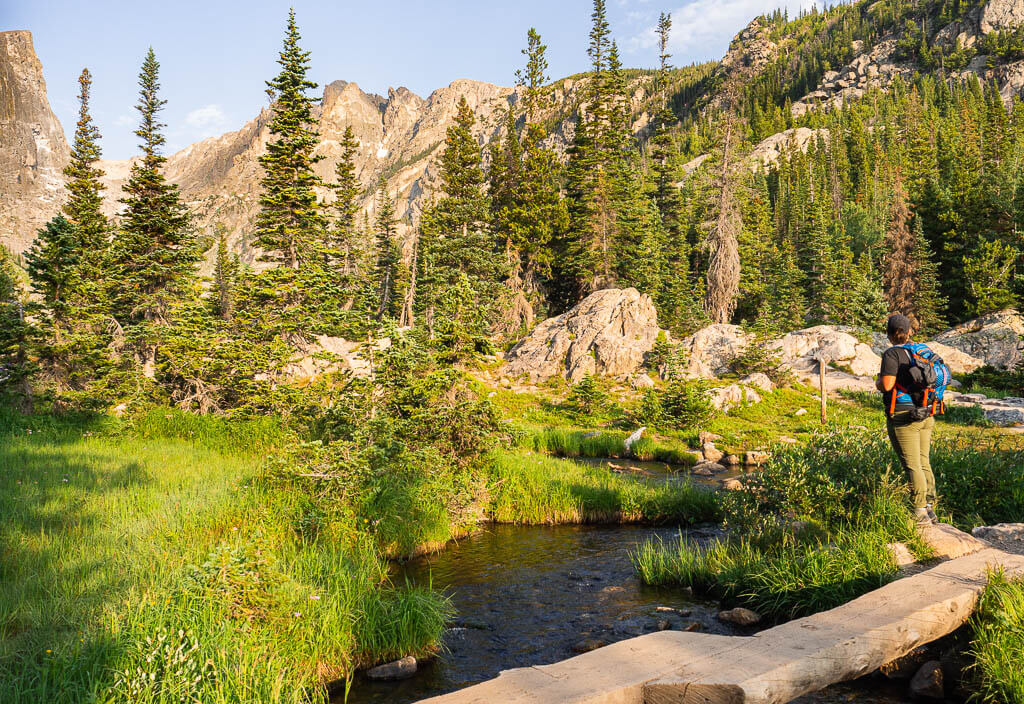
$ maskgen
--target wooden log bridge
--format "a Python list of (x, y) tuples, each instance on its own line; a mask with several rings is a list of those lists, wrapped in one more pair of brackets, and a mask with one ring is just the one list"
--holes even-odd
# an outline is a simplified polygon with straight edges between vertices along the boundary
[(665, 631), (628, 639), (555, 664), (503, 671), (497, 678), (450, 694), (423, 700), (424, 704), (782, 704), (804, 694), (868, 674), (917, 647), (947, 635), (965, 623), (973, 611), (990, 569), (1001, 568), (1010, 576), (1024, 576), (1024, 557), (1000, 551), (947, 525), (924, 528), (923, 537), (935, 548), (936, 554), (949, 560), (923, 572), (898, 580), (832, 610), (795, 620), (748, 637)]

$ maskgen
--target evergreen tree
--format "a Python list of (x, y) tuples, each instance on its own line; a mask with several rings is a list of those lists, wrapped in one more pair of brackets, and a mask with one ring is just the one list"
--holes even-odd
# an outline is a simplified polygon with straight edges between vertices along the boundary
[(336, 195), (334, 206), (335, 217), (332, 230), (331, 247), (339, 253), (342, 275), (347, 278), (354, 274), (358, 233), (356, 218), (359, 210), (359, 199), (361, 188), (356, 172), (355, 161), (359, 145), (350, 126), (346, 126), (341, 142), (342, 153), (335, 169), (336, 181), (333, 187)]
[(229, 320), (234, 313), (235, 299), (235, 290), (239, 273), (239, 263), (236, 258), (232, 257), (228, 250), (225, 236), (221, 234), (218, 241), (214, 270), (214, 285), (217, 296), (216, 303), (217, 314), (221, 319)]
[(537, 303), (542, 281), (551, 276), (552, 242), (563, 233), (568, 224), (568, 213), (560, 194), (559, 179), (560, 166), (556, 154), (541, 144), (547, 134), (540, 115), (546, 107), (545, 85), (549, 79), (545, 72), (547, 67), (546, 49), (535, 29), (528, 32), (528, 46), (523, 52), (527, 57), (526, 68), (516, 73), (520, 85), (525, 85), (524, 110), (525, 126), (521, 140), (515, 131), (513, 113), (509, 111), (503, 149), (493, 151), (491, 171), (491, 204), (493, 225), (496, 236), (504, 238), (510, 267), (509, 283), (512, 290), (525, 292), (528, 306)]
[(33, 331), (26, 314), (26, 297), (22, 288), (18, 268), (8, 250), (0, 245), (0, 398), (25, 411), (29, 410), (31, 399), (31, 390), (27, 384), (32, 371), (30, 361), (30, 347)]
[(294, 269), (315, 257), (324, 237), (326, 222), (314, 189), (322, 183), (311, 167), (322, 158), (314, 155), (319, 139), (312, 113), (314, 100), (305, 93), (318, 85), (306, 78), (309, 65), (309, 53), (300, 49), (294, 10), (290, 10), (283, 47), (278, 60), (282, 71), (272, 80), (267, 82), (267, 94), (273, 101), (273, 118), (270, 124), (271, 141), (267, 144), (267, 153), (258, 159), (264, 168), (255, 243), (266, 251), (266, 257)]
[(161, 170), (167, 159), (158, 151), (165, 142), (158, 116), (166, 101), (159, 99), (159, 65), (151, 47), (144, 61), (139, 78), (140, 100), (136, 107), (142, 119), (135, 133), (141, 140), (142, 158), (133, 165), (124, 189), (122, 225), (114, 245), (119, 274), (117, 305), (117, 317), (126, 321), (159, 320), (163, 318), (176, 291), (194, 275), (194, 267), (199, 258), (195, 248), (187, 212), (180, 199), (177, 187), (167, 182)]
[(445, 149), (440, 158), (442, 186), (445, 196), (424, 210), (419, 243), (417, 284), (419, 302), (416, 306), (424, 312), (427, 325), (432, 329), (442, 294), (458, 282), (460, 275), (465, 275), (475, 293), (477, 305), (495, 308), (500, 297), (501, 281), (505, 268), (497, 254), (497, 245), (489, 223), (489, 206), (482, 166), (481, 148), (471, 131), (476, 118), (463, 96), (459, 102), (454, 123), (447, 129)]
[(101, 155), (98, 143), (100, 133), (93, 121), (89, 109), (91, 85), (91, 74), (87, 68), (80, 73), (79, 115), (70, 156), (70, 161), (63, 171), (68, 180), (66, 186), (68, 197), (62, 209), (69, 221), (74, 226), (78, 241), (78, 252), (81, 258), (81, 284), (89, 291), (77, 301), (77, 305), (94, 307), (105, 302), (103, 283), (106, 273), (104, 266), (107, 258), (109, 228), (106, 218), (101, 211), (104, 186), (101, 180), (105, 173), (95, 166)]
[(68, 335), (69, 318), (73, 313), (70, 295), (80, 284), (80, 243), (75, 227), (62, 215), (58, 215), (38, 231), (36, 239), (26, 253), (25, 257), (32, 288), (38, 297), (47, 321), (46, 334), (59, 343)]
[(913, 255), (915, 274), (917, 279), (913, 299), (913, 311), (921, 331), (926, 334), (938, 333), (946, 327), (946, 322), (942, 312), (945, 308), (947, 300), (942, 291), (939, 272), (924, 234), (920, 218), (914, 218), (914, 232)]
[(617, 51), (611, 41), (604, 0), (594, 0), (588, 53), (592, 66), (587, 93), (587, 101), (578, 113), (576, 129), (567, 172), (567, 190), (570, 224), (562, 249), (561, 273), (574, 282), (566, 304), (571, 304), (592, 292), (615, 284), (615, 254), (618, 235), (616, 225), (615, 198), (616, 177), (624, 177), (622, 171), (616, 172), (624, 155), (617, 151), (626, 147), (622, 132), (621, 117), (625, 107), (624, 96), (615, 93), (623, 85), (620, 67), (612, 65), (612, 59), (617, 59)]
[(397, 287), (398, 269), (401, 257), (397, 242), (397, 222), (394, 211), (394, 204), (388, 192), (386, 179), (382, 175), (377, 187), (375, 228), (376, 250), (377, 254), (374, 279), (377, 283), (377, 293), (376, 316), (378, 320), (386, 316), (397, 317), (400, 301), (396, 293)]

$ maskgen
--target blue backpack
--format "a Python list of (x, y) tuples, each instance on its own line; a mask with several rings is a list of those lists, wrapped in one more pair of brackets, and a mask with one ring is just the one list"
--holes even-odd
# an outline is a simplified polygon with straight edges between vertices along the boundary
[(896, 347), (906, 351), (909, 358), (909, 372), (910, 382), (907, 387), (897, 384), (891, 398), (889, 413), (894, 414), (896, 403), (907, 403), (916, 406), (913, 412), (914, 418), (920, 420), (933, 415), (945, 413), (944, 392), (951, 379), (950, 369), (941, 358), (925, 344), (917, 343), (908, 343)]

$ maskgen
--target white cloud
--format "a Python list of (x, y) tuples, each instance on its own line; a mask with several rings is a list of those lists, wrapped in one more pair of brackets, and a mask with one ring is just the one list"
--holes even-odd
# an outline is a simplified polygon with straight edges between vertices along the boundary
[(114, 125), (118, 127), (129, 127), (135, 125), (136, 122), (131, 115), (123, 114), (117, 117), (114, 121)]
[[(802, 9), (809, 9), (816, 4), (814, 0), (693, 0), (672, 11), (672, 28), (669, 45), (675, 65), (721, 57), (733, 37), (754, 18), (779, 8), (788, 10), (791, 17)], [(648, 50), (657, 46), (656, 27), (649, 26), (628, 40), (629, 51)]]
[(187, 126), (201, 131), (218, 130), (224, 126), (227, 122), (227, 117), (222, 108), (216, 104), (210, 104), (190, 111), (185, 117), (184, 122)]

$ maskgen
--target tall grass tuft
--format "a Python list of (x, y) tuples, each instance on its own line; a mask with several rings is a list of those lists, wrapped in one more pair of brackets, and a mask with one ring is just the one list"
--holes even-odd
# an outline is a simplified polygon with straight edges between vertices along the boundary
[(990, 573), (988, 585), (981, 596), (976, 610), (970, 622), (970, 628), (973, 638), (969, 653), (973, 659), (971, 672), (977, 688), (976, 700), (996, 704), (1024, 704), (1024, 669), (1020, 668), (1024, 660), (1024, 580), (1009, 580), (1002, 571)]
[(684, 482), (677, 483), (645, 482), (619, 476), (602, 467), (589, 466), (568, 460), (534, 455), (526, 456), (505, 452), (496, 452), (491, 455), (489, 489), (490, 498), (488, 513), (495, 521), (522, 524), (601, 523), (637, 522), (690, 524), (718, 520), (720, 516), (717, 497), (709, 490)]

